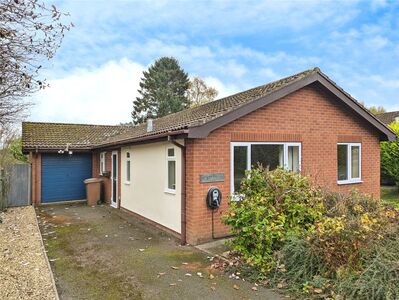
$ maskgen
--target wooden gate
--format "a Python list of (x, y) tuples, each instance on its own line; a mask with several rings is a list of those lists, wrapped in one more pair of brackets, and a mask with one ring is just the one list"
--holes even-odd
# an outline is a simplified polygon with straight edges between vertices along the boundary
[(3, 199), (3, 202), (6, 207), (26, 206), (31, 204), (31, 164), (16, 164), (6, 168), (6, 169), (1, 172), (0, 179), (0, 199), (0, 203)]

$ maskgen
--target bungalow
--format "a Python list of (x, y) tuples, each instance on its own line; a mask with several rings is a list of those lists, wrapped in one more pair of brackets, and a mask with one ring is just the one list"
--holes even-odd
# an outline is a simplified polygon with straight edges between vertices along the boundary
[[(317, 68), (313, 68), (295, 75), (193, 108), (186, 110), (136, 126), (106, 126), (25, 122), (22, 126), (23, 151), (29, 154), (32, 165), (32, 200), (35, 205), (47, 202), (85, 198), (83, 179), (90, 177), (104, 177), (104, 198), (111, 206), (134, 214), (180, 237), (182, 243), (196, 244), (229, 235), (229, 229), (221, 223), (220, 217), (227, 208), (229, 195), (238, 188), (245, 171), (260, 162), (271, 169), (281, 167), (312, 176), (316, 182), (332, 190), (345, 193), (355, 188), (363, 192), (379, 197), (380, 168), (379, 141), (395, 139), (395, 134)], [(207, 204), (206, 198), (210, 187), (217, 187), (223, 196), (219, 206), (212, 210)]]

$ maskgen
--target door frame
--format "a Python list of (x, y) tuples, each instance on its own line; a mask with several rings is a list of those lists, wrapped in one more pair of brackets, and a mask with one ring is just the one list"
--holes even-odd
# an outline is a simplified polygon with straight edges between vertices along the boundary
[[(119, 207), (118, 206), (117, 200), (118, 200), (118, 156), (118, 151), (112, 151), (111, 156), (111, 206), (115, 208)], [(116, 183), (114, 187), (114, 161), (113, 157), (115, 156), (115, 160), (116, 164), (115, 169), (116, 176), (115, 177), (116, 180), (115, 181)], [(115, 198), (116, 198), (115, 200), (113, 196), (114, 194), (114, 188), (116, 189), (115, 192)]]

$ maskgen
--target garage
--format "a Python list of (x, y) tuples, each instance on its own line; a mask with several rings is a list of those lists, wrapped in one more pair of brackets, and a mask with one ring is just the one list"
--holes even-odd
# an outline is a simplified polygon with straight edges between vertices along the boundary
[(62, 154), (42, 154), (42, 161), (41, 187), (42, 195), (42, 203), (56, 202), (60, 201), (77, 200), (85, 199), (86, 197), (84, 180), (88, 178), (92, 177), (92, 165), (91, 154), (79, 154), (72, 154), (74, 155)]

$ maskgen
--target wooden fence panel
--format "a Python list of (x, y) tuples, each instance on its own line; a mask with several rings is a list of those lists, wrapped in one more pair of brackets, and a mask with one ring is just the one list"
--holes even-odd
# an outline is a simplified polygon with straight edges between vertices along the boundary
[(7, 186), (6, 197), (6, 206), (9, 207), (22, 206), (26, 206), (31, 204), (31, 164), (16, 164), (11, 166), (6, 169), (6, 182)]

